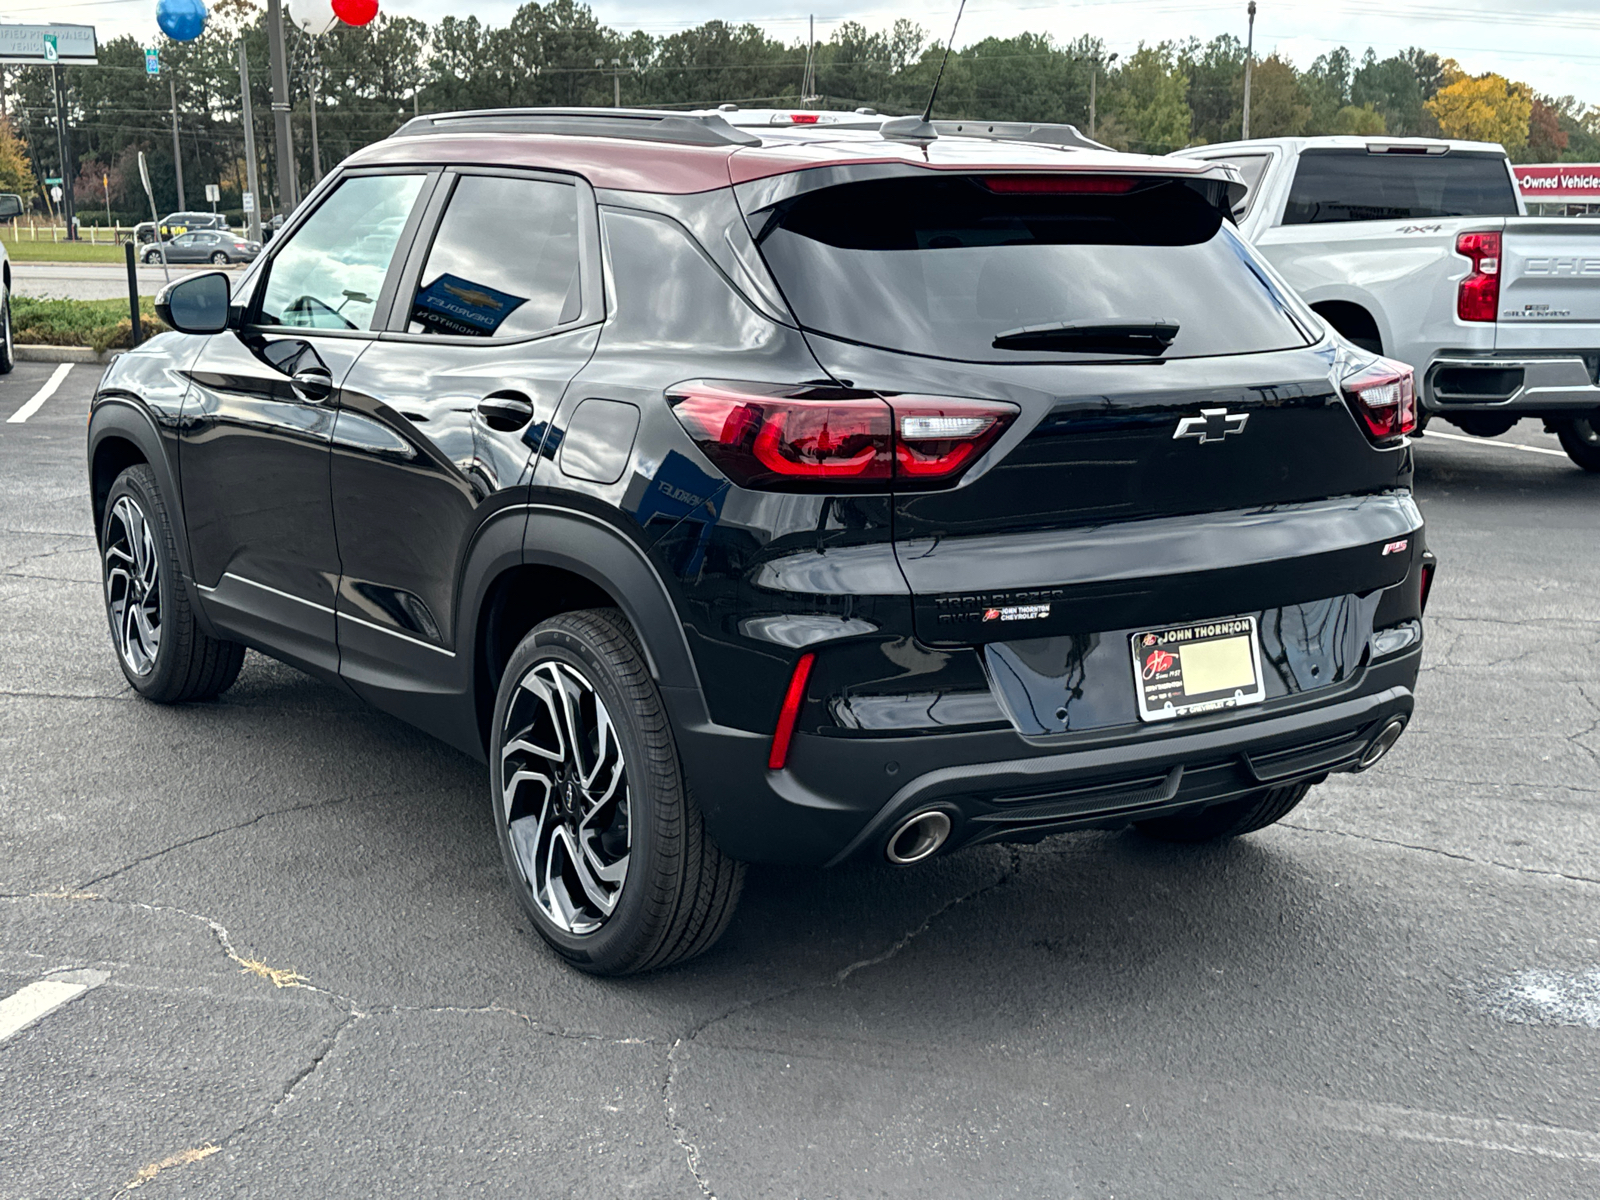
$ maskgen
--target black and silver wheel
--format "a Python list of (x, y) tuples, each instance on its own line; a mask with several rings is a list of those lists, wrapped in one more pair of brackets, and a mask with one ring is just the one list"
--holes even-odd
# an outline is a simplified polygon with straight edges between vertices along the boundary
[(215, 265), (222, 266), (226, 266), (230, 264), (231, 260), (225, 252), (221, 251), (216, 251), (210, 257), (210, 261)]
[(160, 253), (158, 249), (153, 248), (144, 252), (143, 257), (144, 264), (154, 264), (160, 262)]
[(166, 703), (214, 697), (233, 683), (242, 665), (244, 646), (210, 637), (197, 626), (185, 583), (177, 571), (172, 526), (153, 471), (142, 463), (124, 471), (114, 483), (107, 498), (100, 539), (107, 614), (119, 666), (134, 689), (150, 700)]
[(7, 374), (13, 370), (15, 363), (14, 341), (9, 292), (0, 303), (0, 375)]
[(694, 956), (712, 945), (729, 923), (742, 884), (743, 866), (723, 855), (705, 833), (703, 821), (684, 781), (662, 702), (631, 628), (617, 610), (590, 610), (553, 617), (530, 632), (510, 658), (497, 697), (491, 753), (491, 789), (497, 832), (510, 881), (540, 935), (569, 961), (592, 973), (616, 975), (657, 968)]
[(1566, 419), (1557, 426), (1557, 433), (1562, 446), (1572, 461), (1587, 471), (1600, 473), (1600, 411), (1585, 417)]
[(1312, 784), (1308, 782), (1257, 791), (1241, 797), (1197, 810), (1183, 811), (1135, 823), (1136, 828), (1145, 835), (1164, 841), (1191, 843), (1228, 839), (1256, 831), (1281, 819), (1299, 804), (1309, 792)]

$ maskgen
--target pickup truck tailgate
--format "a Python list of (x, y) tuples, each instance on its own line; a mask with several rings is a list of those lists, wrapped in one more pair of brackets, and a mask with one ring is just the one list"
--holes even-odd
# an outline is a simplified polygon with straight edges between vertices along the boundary
[(1600, 219), (1507, 218), (1503, 236), (1499, 314), (1495, 346), (1497, 350), (1541, 350), (1590, 346), (1600, 348)]

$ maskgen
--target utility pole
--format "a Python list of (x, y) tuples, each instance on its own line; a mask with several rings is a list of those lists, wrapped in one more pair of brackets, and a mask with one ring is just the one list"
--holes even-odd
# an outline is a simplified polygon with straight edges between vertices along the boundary
[(310, 117), (312, 144), (313, 172), (313, 185), (319, 184), (322, 178), (322, 173), (318, 132), (318, 84), (320, 72), (320, 54), (316, 39), (313, 39), (310, 76)]
[(1250, 0), (1248, 7), (1247, 59), (1245, 67), (1241, 137), (1247, 141), (1250, 137), (1250, 113), (1253, 58), (1253, 27), (1256, 10), (1255, 0)]
[[(1089, 135), (1091, 139), (1097, 137), (1097, 116), (1096, 112), (1097, 90), (1097, 77), (1100, 64), (1098, 58), (1092, 60), (1091, 69), (1091, 89), (1089, 105), (1089, 122), (1090, 128)], [(1114, 52), (1107, 56), (1106, 63), (1108, 71), (1120, 55)]]
[(279, 181), (279, 209), (286, 214), (292, 211), (298, 204), (297, 173), (293, 151), (288, 82), (281, 0), (268, 0), (268, 19), (269, 52), (277, 162)]
[(239, 61), (242, 101), (242, 118), (246, 167), (246, 184), (251, 201), (247, 208), (246, 217), (250, 241), (261, 242), (260, 204), (261, 200), (257, 176), (257, 165), (247, 52), (245, 41), (242, 37), (239, 48)]
[(171, 100), (172, 131), (178, 202), (177, 206), (180, 211), (187, 209), (181, 153), (181, 148), (175, 90), (175, 79), (173, 74), (169, 73), (169, 93)]
[(57, 123), (58, 156), (60, 165), (63, 198), (61, 211), (65, 217), (68, 241), (77, 239), (74, 215), (74, 174), (71, 169), (70, 152), (70, 134), (67, 124), (67, 98), (65, 72), (60, 66), (52, 63), (51, 68)]

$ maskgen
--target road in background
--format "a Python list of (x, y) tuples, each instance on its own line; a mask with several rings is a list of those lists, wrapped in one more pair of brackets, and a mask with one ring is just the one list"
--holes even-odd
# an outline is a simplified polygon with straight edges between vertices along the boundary
[[(53, 264), (12, 262), (13, 292), (19, 296), (44, 299), (125, 299), (128, 293), (126, 267), (120, 264)], [(161, 266), (140, 264), (137, 268), (141, 294), (154, 295), (167, 281)], [(219, 268), (208, 265), (184, 266), (169, 266), (173, 279), (189, 272), (222, 269), (239, 271), (243, 268)]]
[[(1393, 754), (1366, 775), (1333, 777), (1281, 825), (1224, 846), (1183, 848), (1100, 832), (967, 852), (904, 871), (863, 863), (826, 873), (754, 867), (731, 933), (709, 956), (665, 974), (608, 982), (583, 977), (546, 953), (504, 885), (481, 765), (309, 678), (255, 654), (221, 701), (164, 709), (133, 698), (115, 665), (106, 628), (82, 460), (84, 412), (98, 368), (76, 368), (25, 423), (0, 423), (0, 972), (17, 1028), (0, 1047), (0, 1196), (107, 1196), (143, 1177), (153, 1197), (310, 1194), (799, 1197), (1573, 1197), (1600, 1193), (1600, 482), (1560, 457), (1425, 436), (1417, 445), (1418, 492), (1440, 560), (1416, 720)], [(57, 368), (25, 363), (0, 384), (0, 418), (19, 410)], [(1553, 446), (1531, 425), (1503, 440)]]

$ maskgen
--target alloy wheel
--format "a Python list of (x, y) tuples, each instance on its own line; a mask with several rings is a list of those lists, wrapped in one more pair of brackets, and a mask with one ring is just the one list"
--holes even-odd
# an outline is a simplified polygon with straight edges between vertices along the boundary
[(531, 666), (520, 680), (506, 713), (501, 752), (502, 816), (521, 875), (539, 909), (558, 930), (580, 936), (598, 931), (615, 909), (627, 876), (631, 843), (631, 806), (627, 766), (617, 731), (605, 705), (590, 682), (565, 662), (546, 660)]
[(152, 672), (161, 641), (161, 579), (154, 532), (138, 504), (126, 494), (116, 500), (108, 523), (104, 561), (108, 610), (118, 650), (128, 668), (139, 677)]

